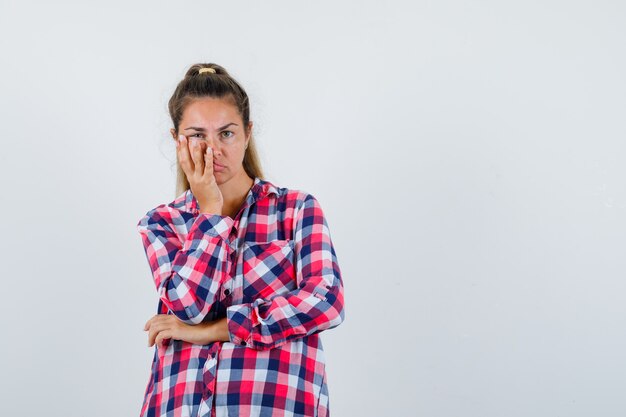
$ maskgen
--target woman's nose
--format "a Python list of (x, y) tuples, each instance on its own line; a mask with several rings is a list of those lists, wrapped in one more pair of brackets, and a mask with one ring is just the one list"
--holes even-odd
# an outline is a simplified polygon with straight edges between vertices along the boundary
[(213, 154), (217, 156), (221, 155), (221, 152), (219, 148), (218, 142), (215, 138), (207, 137), (205, 141), (207, 143), (206, 144), (203, 150), (206, 152), (207, 147), (211, 147)]

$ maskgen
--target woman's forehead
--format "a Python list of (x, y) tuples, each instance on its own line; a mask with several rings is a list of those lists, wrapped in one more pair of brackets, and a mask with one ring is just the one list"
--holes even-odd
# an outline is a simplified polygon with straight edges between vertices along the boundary
[(187, 105), (183, 113), (182, 123), (197, 126), (201, 125), (206, 128), (215, 128), (220, 127), (228, 123), (234, 122), (240, 124), (241, 118), (236, 107), (229, 101), (221, 99), (204, 99), (193, 101)]

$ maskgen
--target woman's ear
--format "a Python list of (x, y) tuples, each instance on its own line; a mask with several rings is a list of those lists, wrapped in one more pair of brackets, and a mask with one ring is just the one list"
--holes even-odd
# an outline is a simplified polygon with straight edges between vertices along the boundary
[(174, 140), (175, 141), (177, 140), (177, 136), (176, 131), (174, 128), (171, 128), (170, 130), (172, 137)]

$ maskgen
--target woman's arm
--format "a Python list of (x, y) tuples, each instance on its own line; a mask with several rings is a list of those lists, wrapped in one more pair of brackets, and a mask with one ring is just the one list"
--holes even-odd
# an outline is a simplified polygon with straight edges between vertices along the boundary
[[(199, 324), (214, 308), (219, 299), (220, 285), (227, 279), (228, 255), (231, 250), (226, 241), (233, 223), (231, 217), (215, 214), (200, 213), (192, 220), (184, 218), (187, 213), (166, 205), (161, 205), (147, 213), (137, 224), (137, 229), (141, 236), (145, 252), (160, 299), (182, 322), (189, 324)], [(184, 227), (188, 221), (193, 221), (184, 242), (173, 228)]]
[(298, 289), (285, 294), (275, 296), (270, 299), (257, 299), (252, 302), (227, 307), (227, 328), (230, 342), (260, 350), (274, 348), (294, 339), (336, 327), (343, 321), (345, 316), (342, 277), (326, 220), (319, 202), (310, 194), (306, 194), (296, 209), (294, 220), (294, 233), (296, 260), (296, 268)]
[(167, 314), (157, 314), (149, 319), (144, 326), (144, 331), (148, 331), (148, 347), (152, 346), (156, 343), (157, 345), (162, 344), (164, 339), (173, 339), (180, 340), (195, 344), (209, 344), (218, 341), (229, 341), (226, 318), (222, 318), (214, 321), (207, 321), (195, 325), (191, 325), (181, 322), (176, 316)]

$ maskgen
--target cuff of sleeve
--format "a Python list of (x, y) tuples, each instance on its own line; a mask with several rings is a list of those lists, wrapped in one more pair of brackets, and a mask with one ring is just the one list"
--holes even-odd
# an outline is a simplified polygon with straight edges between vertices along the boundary
[(227, 325), (228, 329), (230, 342), (239, 345), (246, 346), (251, 346), (252, 343), (251, 336), (252, 321), (251, 316), (252, 309), (250, 304), (246, 302), (246, 304), (232, 305), (226, 308)]
[(189, 230), (189, 234), (196, 233), (202, 234), (206, 233), (214, 236), (218, 236), (227, 241), (234, 222), (234, 221), (230, 216), (204, 213), (199, 213)]

